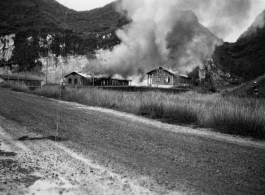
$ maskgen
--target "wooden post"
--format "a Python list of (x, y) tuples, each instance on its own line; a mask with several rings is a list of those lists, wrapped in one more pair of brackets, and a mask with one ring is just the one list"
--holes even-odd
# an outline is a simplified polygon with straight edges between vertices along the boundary
[(47, 85), (48, 73), (48, 55), (47, 57), (46, 70), (46, 83)]

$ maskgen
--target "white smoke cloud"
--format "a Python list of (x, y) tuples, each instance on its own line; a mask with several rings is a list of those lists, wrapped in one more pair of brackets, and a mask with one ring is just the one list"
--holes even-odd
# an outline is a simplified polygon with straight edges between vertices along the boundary
[[(168, 68), (184, 72), (190, 71), (197, 66), (202, 66), (202, 60), (212, 55), (216, 45), (222, 44), (222, 41), (216, 37), (207, 29), (203, 26), (207, 27), (215, 34), (222, 38), (226, 38), (237, 29), (244, 27), (251, 14), (252, 4), (250, 0), (165, 0), (121, 0), (118, 9), (121, 13), (125, 12), (127, 16), (132, 22), (116, 32), (122, 43), (114, 47), (112, 51), (105, 51), (100, 55), (98, 60), (91, 62), (94, 66), (93, 71), (99, 74), (107, 74), (110, 76), (117, 74), (127, 77), (143, 74), (147, 70), (163, 65)], [(199, 22), (205, 25), (199, 24)]]

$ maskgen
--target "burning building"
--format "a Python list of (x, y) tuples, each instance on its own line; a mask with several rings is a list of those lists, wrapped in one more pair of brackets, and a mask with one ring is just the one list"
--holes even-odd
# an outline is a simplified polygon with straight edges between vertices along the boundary
[(122, 79), (118, 79), (110, 77), (100, 76), (92, 76), (87, 74), (75, 72), (73, 72), (65, 76), (66, 82), (68, 86), (127, 86), (131, 85), (131, 80)]
[(67, 85), (75, 86), (92, 85), (93, 83), (92, 77), (89, 75), (81, 73), (75, 72), (71, 72), (71, 73), (65, 76), (66, 81)]
[(168, 70), (162, 67), (160, 67), (158, 68), (146, 73), (148, 77), (147, 82), (148, 86), (170, 87), (177, 86), (188, 86), (192, 84), (192, 79), (190, 78), (186, 75), (175, 74)]

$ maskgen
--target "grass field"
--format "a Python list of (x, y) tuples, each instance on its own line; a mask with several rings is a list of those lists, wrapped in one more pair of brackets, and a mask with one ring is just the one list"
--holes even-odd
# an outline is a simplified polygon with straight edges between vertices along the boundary
[(157, 92), (121, 92), (91, 88), (83, 89), (69, 88), (62, 90), (57, 86), (47, 86), (31, 91), (26, 86), (5, 84), (3, 87), (7, 87), (17, 91), (21, 91), (52, 98), (79, 103), (91, 106), (96, 106), (115, 109), (161, 120), (165, 122), (184, 125), (192, 125), (200, 127), (212, 128), (214, 131), (218, 131), (224, 133), (243, 136), (251, 137), (259, 139), (265, 139), (265, 101), (260, 99), (231, 97), (223, 97), (219, 94), (201, 94), (194, 92), (189, 92), (178, 94), (173, 94)]

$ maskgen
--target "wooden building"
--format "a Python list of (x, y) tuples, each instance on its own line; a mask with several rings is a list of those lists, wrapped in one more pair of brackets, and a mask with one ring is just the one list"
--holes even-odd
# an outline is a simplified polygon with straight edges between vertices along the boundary
[(75, 72), (73, 72), (65, 76), (67, 85), (76, 86), (128, 86), (132, 83), (131, 82), (130, 80), (120, 79), (115, 79), (110, 77), (98, 76), (93, 77), (89, 75), (81, 73)]
[(146, 73), (148, 77), (147, 82), (148, 86), (161, 87), (165, 87), (182, 86), (188, 86), (192, 84), (192, 79), (190, 78), (186, 75), (175, 74), (161, 67), (158, 68), (153, 70), (147, 73)]
[(41, 86), (41, 85), (44, 80), (44, 78), (39, 76), (24, 74), (26, 75), (20, 74), (0, 74), (0, 78), (5, 82), (20, 83), (26, 84), (28, 86)]
[(95, 84), (97, 86), (130, 86), (131, 84), (131, 80), (119, 79), (110, 78), (104, 77), (98, 77), (96, 78), (95, 79), (94, 85)]
[(66, 80), (66, 84), (72, 86), (81, 86), (92, 85), (93, 83), (92, 77), (89, 75), (81, 73), (75, 72), (73, 72), (65, 76)]

